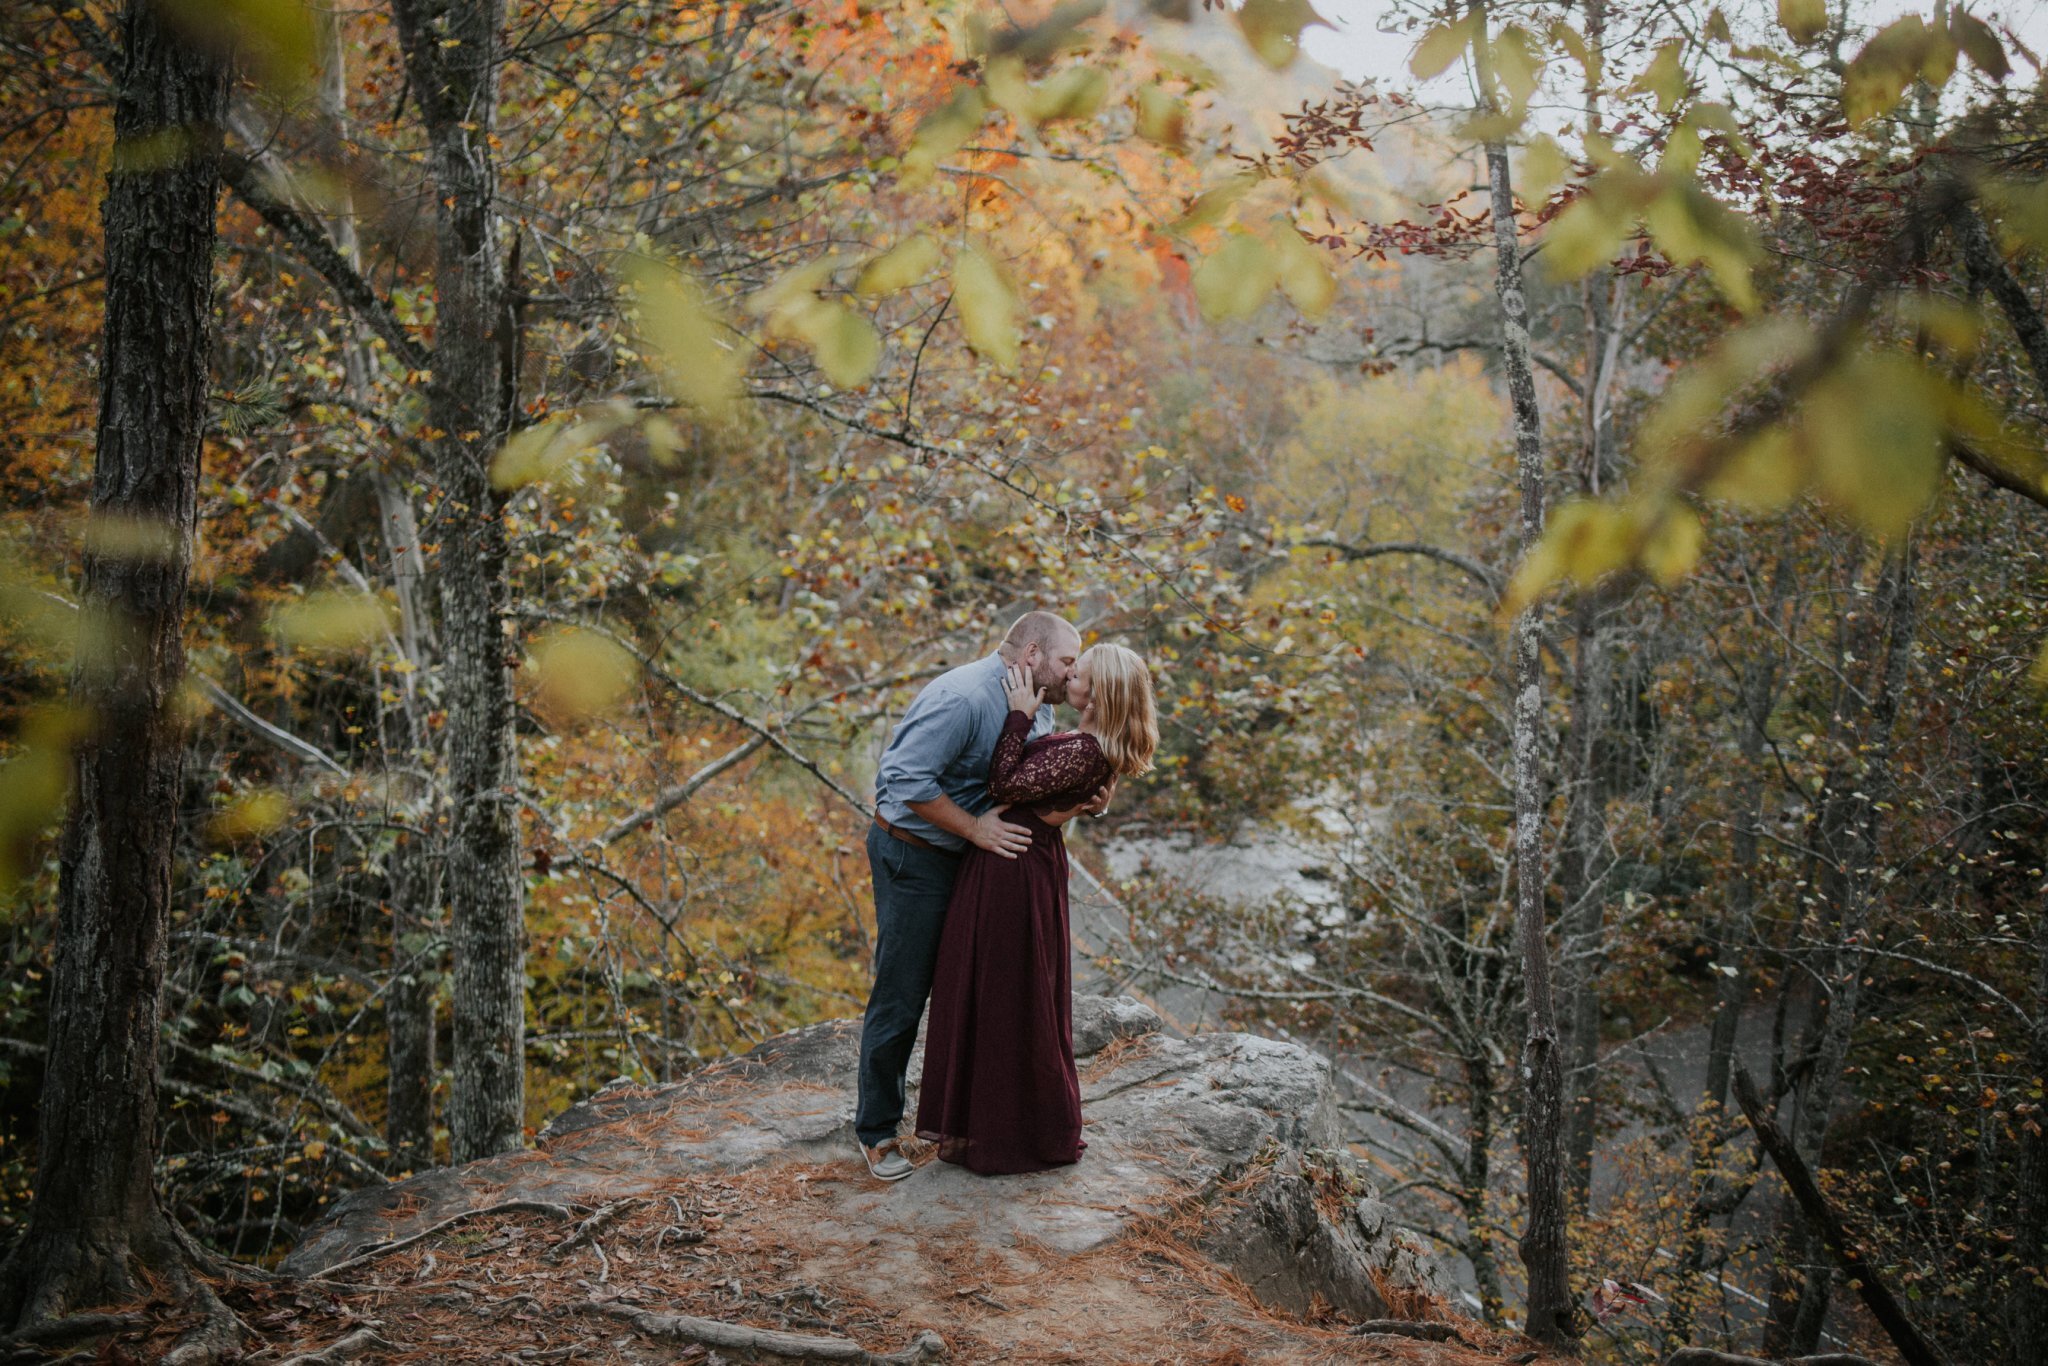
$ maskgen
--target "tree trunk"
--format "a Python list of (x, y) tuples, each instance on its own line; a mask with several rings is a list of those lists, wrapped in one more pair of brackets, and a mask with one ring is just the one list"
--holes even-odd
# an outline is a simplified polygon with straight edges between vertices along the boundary
[[(182, 637), (208, 392), (216, 206), (228, 86), (224, 65), (168, 27), (148, 0), (128, 0), (114, 109), (117, 148), (102, 213), (106, 260), (105, 315), (91, 525), (84, 562), (79, 656), (71, 678), (72, 705), (89, 724), (74, 753), (72, 805), (62, 838), (58, 917), (34, 1198), (28, 1230), (10, 1262), (0, 1320), (29, 1321), (145, 1296), (157, 1280), (190, 1285), (181, 1244), (155, 1196), (159, 1035), (182, 751), (177, 694), (184, 672)], [(148, 148), (139, 165), (122, 166), (122, 148)]]
[[(438, 934), (439, 859), (428, 840), (400, 832), (384, 861), (393, 974), (384, 994), (387, 1049), (386, 1138), (393, 1170), (417, 1170), (433, 1164), (433, 1091), (435, 1075), (435, 1012), (438, 995)], [(425, 568), (416, 515), (403, 468), (395, 470), (380, 462), (369, 471), (399, 614), (398, 644), (407, 668), (397, 676), (398, 714), (379, 729), (388, 745), (394, 719), (412, 759), (425, 764), (430, 741), (418, 685), (427, 661), (420, 598)], [(335, 147), (346, 146), (349, 132), (346, 73), (347, 48), (339, 10), (327, 11), (320, 110)], [(358, 320), (343, 354), (349, 394), (365, 409), (375, 408), (378, 391), (373, 329)], [(343, 178), (329, 226), (337, 253), (359, 274), (363, 267), (352, 188)], [(409, 791), (405, 813), (431, 822), (431, 794)]]
[(1468, 1100), (1467, 1158), (1462, 1183), (1462, 1204), (1466, 1225), (1465, 1251), (1472, 1270), (1483, 1323), (1496, 1327), (1501, 1323), (1504, 1298), (1498, 1269), (1488, 1237), (1491, 1145), (1493, 1141), (1495, 1090), (1493, 1064), (1481, 1047), (1464, 1059)]
[[(1845, 774), (1835, 800), (1856, 805), (1846, 820), (1847, 838), (1839, 860), (1840, 915), (1835, 934), (1836, 950), (1826, 972), (1829, 993), (1807, 1086), (1801, 1098), (1791, 1140), (1798, 1157), (1815, 1170), (1820, 1166), (1827, 1130), (1856, 1026), (1867, 963), (1856, 947), (1863, 942), (1877, 892), (1882, 810), (1891, 799), (1894, 782), (1891, 760), (1894, 724), (1906, 679), (1915, 624), (1910, 543), (1887, 562), (1879, 581), (1877, 610), (1883, 640), (1858, 652), (1860, 657), (1879, 656), (1880, 663), (1872, 682), (1869, 721), (1861, 742), (1853, 747), (1863, 758)], [(1799, 1237), (1791, 1242), (1802, 1270), (1797, 1293), (1775, 1296), (1761, 1349), (1768, 1355), (1802, 1355), (1818, 1347), (1835, 1279), (1835, 1268), (1817, 1228), (1799, 1216)]]
[(514, 326), (502, 263), (493, 149), (503, 16), (502, 0), (455, 0), (444, 5), (392, 0), (409, 76), (429, 133), (431, 182), (437, 209), (432, 465), (440, 499), (436, 509), (448, 792), (452, 821), (445, 862), (453, 962), (453, 1083), (446, 1111), (452, 1157), (458, 1162), (517, 1148), (523, 1144), (524, 888), (519, 859), (513, 707), (506, 632), (507, 548), (501, 495), (490, 485), (489, 463), (509, 430)]
[[(1527, 1028), (1523, 1067), (1525, 1090), (1520, 1139), (1525, 1163), (1528, 1211), (1520, 1248), (1528, 1286), (1526, 1333), (1544, 1346), (1569, 1349), (1576, 1339), (1576, 1314), (1569, 1287), (1562, 1115), (1562, 1060), (1551, 990), (1544, 907), (1547, 876), (1544, 864), (1542, 758), (1543, 701), (1538, 612), (1533, 606), (1518, 614), (1511, 628), (1512, 686), (1513, 851), (1517, 923), (1524, 978)], [(1545, 472), (1508, 153), (1504, 140), (1485, 143), (1497, 253), (1496, 291), (1502, 326), (1502, 359), (1513, 411), (1520, 504), (1519, 549), (1526, 556), (1542, 537), (1545, 512)], [(1492, 79), (1483, 56), (1489, 41), (1482, 6), (1474, 6), (1481, 17), (1473, 48), (1480, 56), (1480, 84), (1491, 106)]]
[[(2017, 1214), (2015, 1254), (2017, 1265), (2013, 1345), (2048, 1342), (2048, 1116), (2037, 1103), (2031, 1126), (2021, 1125), (2018, 1142)], [(2029, 1063), (2037, 1086), (2048, 1080), (2048, 914), (2037, 914), (2036, 941), (2037, 964)], [(2016, 1349), (2013, 1361), (2021, 1360)]]
[(1606, 695), (1611, 684), (1609, 633), (1599, 624), (1597, 604), (1583, 600), (1574, 607), (1574, 650), (1569, 755), (1569, 793), (1559, 882), (1564, 907), (1562, 984), (1570, 1015), (1568, 1056), (1563, 1063), (1569, 1098), (1565, 1119), (1567, 1190), (1572, 1210), (1583, 1214), (1589, 1201), (1595, 1129), (1600, 1009), (1600, 971), (1604, 961), (1604, 867), (1606, 781), (1599, 740), (1607, 721)]

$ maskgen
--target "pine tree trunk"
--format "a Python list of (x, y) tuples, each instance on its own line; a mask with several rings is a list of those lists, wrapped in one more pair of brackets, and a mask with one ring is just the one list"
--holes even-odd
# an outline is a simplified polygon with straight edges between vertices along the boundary
[[(149, 0), (128, 0), (115, 105), (116, 150), (102, 213), (106, 272), (100, 403), (91, 498), (93, 526), (84, 562), (79, 656), (71, 680), (71, 703), (88, 726), (74, 753), (71, 808), (62, 838), (57, 932), (31, 1222), (9, 1265), (0, 1321), (38, 1319), (149, 1294), (152, 1281), (187, 1282), (184, 1253), (155, 1195), (159, 1035), (182, 751), (176, 694), (185, 671), (182, 637), (208, 392), (216, 206), (228, 86), (224, 66), (166, 26)], [(121, 148), (155, 149), (124, 168)]]
[[(1537, 609), (1519, 612), (1511, 628), (1513, 706), (1512, 710), (1513, 844), (1517, 924), (1524, 978), (1527, 1024), (1523, 1069), (1525, 1092), (1520, 1135), (1525, 1165), (1528, 1211), (1520, 1248), (1528, 1286), (1527, 1334), (1545, 1346), (1568, 1349), (1576, 1340), (1576, 1313), (1569, 1288), (1562, 1108), (1562, 1058), (1553, 1002), (1546, 940), (1542, 762), (1543, 694)], [(1503, 140), (1485, 143), (1497, 252), (1496, 292), (1502, 327), (1502, 359), (1512, 405), (1520, 502), (1519, 547), (1525, 556), (1541, 539), (1545, 514), (1545, 472), (1508, 152)], [(1483, 20), (1473, 43), (1482, 60), (1481, 87), (1490, 93), (1492, 81), (1483, 59), (1489, 39)]]
[(509, 428), (513, 323), (502, 262), (493, 149), (503, 18), (503, 0), (454, 0), (434, 7), (417, 0), (393, 0), (410, 81), (427, 125), (437, 222), (432, 468), (440, 499), (436, 519), (448, 792), (452, 824), (445, 861), (453, 968), (453, 1082), (446, 1110), (452, 1157), (460, 1162), (522, 1146), (524, 1115), (523, 1042), (525, 999), (523, 883), (519, 860), (513, 706), (506, 631), (507, 547), (501, 496), (489, 483), (489, 464)]

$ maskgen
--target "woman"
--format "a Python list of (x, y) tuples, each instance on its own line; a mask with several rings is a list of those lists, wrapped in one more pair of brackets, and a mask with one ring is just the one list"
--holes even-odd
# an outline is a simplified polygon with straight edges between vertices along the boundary
[(1030, 1172), (1076, 1162), (1083, 1148), (1079, 1087), (1072, 1053), (1068, 868), (1061, 828), (1042, 821), (1041, 812), (1069, 808), (1086, 800), (1112, 777), (1136, 776), (1149, 769), (1158, 738), (1150, 673), (1135, 652), (1103, 643), (1082, 653), (1068, 699), (1080, 712), (1080, 729), (1026, 741), (1043, 694), (1016, 666), (1006, 671), (1005, 690), (1010, 709), (991, 764), (990, 791), (1009, 820), (1033, 829), (1033, 845), (1014, 861), (972, 847), (964, 857), (946, 913), (930, 1006), (917, 1124), (918, 1136), (939, 1144), (939, 1157), (984, 1174)]

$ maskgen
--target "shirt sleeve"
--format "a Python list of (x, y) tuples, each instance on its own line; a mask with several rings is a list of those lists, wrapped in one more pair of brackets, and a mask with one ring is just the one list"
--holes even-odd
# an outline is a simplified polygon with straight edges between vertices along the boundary
[(1087, 797), (1103, 782), (1100, 749), (1093, 737), (1079, 733), (1059, 735), (1027, 744), (1033, 718), (1013, 711), (1008, 714), (991, 763), (990, 793), (1000, 804), (1034, 803), (1065, 796)]
[(919, 698), (903, 717), (878, 767), (878, 786), (905, 804), (930, 801), (944, 794), (939, 777), (958, 759), (973, 735), (972, 715), (965, 700), (949, 692)]

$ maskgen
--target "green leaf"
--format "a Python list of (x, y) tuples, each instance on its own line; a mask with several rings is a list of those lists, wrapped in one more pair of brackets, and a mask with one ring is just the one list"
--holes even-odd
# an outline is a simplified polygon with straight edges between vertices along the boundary
[(998, 262), (978, 244), (969, 243), (959, 254), (954, 267), (954, 296), (970, 346), (1005, 373), (1014, 372), (1019, 364), (1021, 340), (1017, 321), (1018, 307), (1016, 296)]
[(1202, 313), (1211, 323), (1248, 316), (1262, 306), (1277, 282), (1278, 274), (1272, 248), (1251, 234), (1233, 232), (1218, 250), (1205, 258), (1193, 273), (1192, 284)]
[(935, 240), (920, 232), (872, 259), (863, 267), (853, 286), (854, 292), (866, 298), (898, 292), (930, 276), (942, 263), (942, 253)]
[(312, 7), (302, 0), (167, 0), (163, 7), (172, 21), (202, 43), (232, 53), (243, 70), (254, 74), (260, 83), (281, 95), (293, 95), (311, 86), (318, 72), (321, 46), (319, 29)]
[(1659, 508), (1641, 510), (1637, 518), (1648, 523), (1637, 552), (1637, 559), (1646, 573), (1661, 586), (1669, 587), (1687, 575), (1697, 562), (1704, 540), (1704, 531), (1697, 513), (1684, 502), (1668, 498)]

